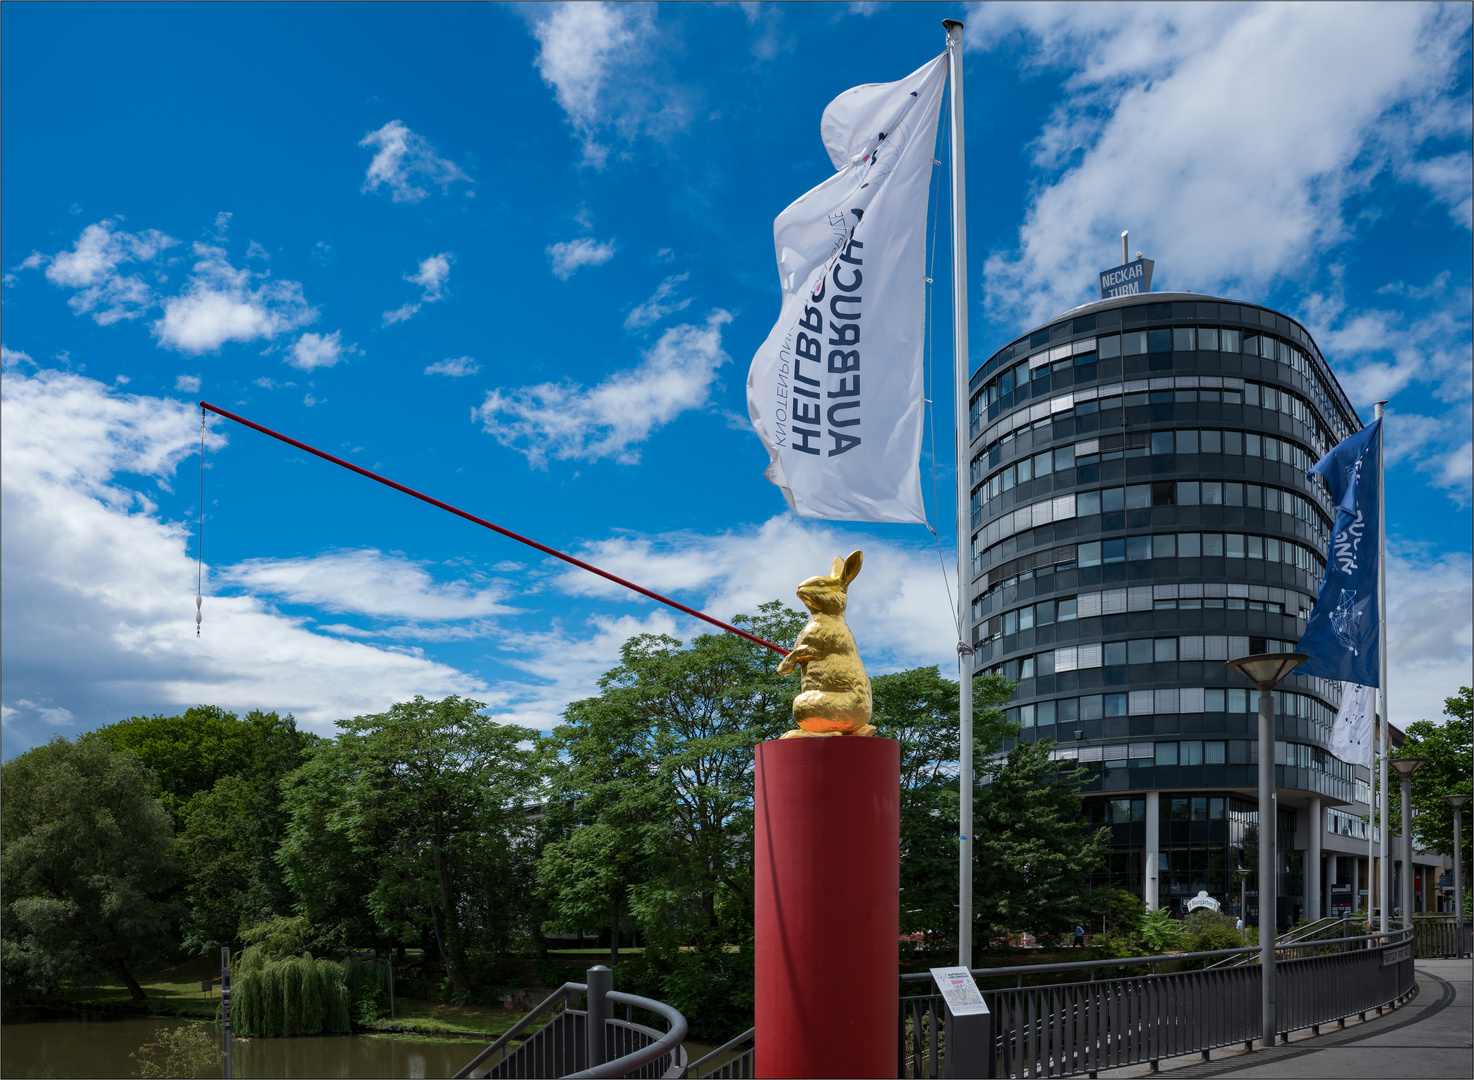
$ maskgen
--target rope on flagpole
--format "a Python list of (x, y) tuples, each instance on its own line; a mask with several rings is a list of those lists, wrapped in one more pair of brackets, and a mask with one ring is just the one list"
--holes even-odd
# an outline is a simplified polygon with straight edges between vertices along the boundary
[(231, 420), (370, 479), (563, 561), (604, 578), (665, 605), (786, 656), (788, 650), (741, 629), (556, 549), (550, 547), (413, 489), (214, 405), (201, 401), (201, 408)]

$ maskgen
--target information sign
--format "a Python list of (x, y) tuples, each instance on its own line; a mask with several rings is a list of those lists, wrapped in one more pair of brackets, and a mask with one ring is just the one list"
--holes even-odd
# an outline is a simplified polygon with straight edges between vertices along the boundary
[(935, 967), (930, 969), (930, 973), (945, 1001), (949, 1011), (955, 1016), (987, 1014), (989, 1010), (968, 968), (958, 967)]
[(1099, 273), (1099, 288), (1101, 299), (1150, 292), (1154, 260), (1139, 258), (1120, 266)]

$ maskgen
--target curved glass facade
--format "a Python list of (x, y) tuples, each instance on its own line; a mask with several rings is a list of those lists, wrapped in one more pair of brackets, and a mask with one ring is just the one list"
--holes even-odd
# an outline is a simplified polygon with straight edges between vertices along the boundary
[[(1058, 755), (1092, 769), (1090, 814), (1116, 833), (1108, 882), (1173, 906), (1203, 890), (1237, 906), (1239, 850), (1257, 828), (1257, 702), (1242, 678), (1229, 674), (1222, 661), (1250, 652), (1291, 650), (1315, 601), (1334, 513), (1322, 484), (1306, 479), (1309, 466), (1361, 424), (1309, 334), (1295, 320), (1263, 307), (1192, 294), (1146, 294), (1098, 302), (1070, 312), (999, 350), (971, 378), (972, 635), (978, 672), (1000, 672), (1019, 683), (1010, 707), (1025, 739), (1054, 738)], [(1280, 909), (1295, 907), (1303, 889), (1295, 846), (1296, 812), (1356, 802), (1356, 771), (1327, 751), (1340, 684), (1292, 675), (1276, 694), (1281, 833), (1288, 836), (1279, 885)]]

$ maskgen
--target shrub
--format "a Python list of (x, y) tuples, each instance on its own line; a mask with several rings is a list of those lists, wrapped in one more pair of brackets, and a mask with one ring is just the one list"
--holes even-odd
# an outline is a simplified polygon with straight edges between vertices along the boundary
[(220, 1038), (212, 1027), (198, 1023), (190, 1023), (160, 1031), (156, 1039), (143, 1045), (128, 1056), (139, 1065), (133, 1074), (144, 1079), (183, 1077), (193, 1078), (213, 1075), (219, 1072), (222, 1058)]
[(1141, 938), (1149, 950), (1156, 955), (1177, 946), (1181, 931), (1179, 925), (1172, 919), (1170, 911), (1160, 908), (1145, 912), (1141, 925)]

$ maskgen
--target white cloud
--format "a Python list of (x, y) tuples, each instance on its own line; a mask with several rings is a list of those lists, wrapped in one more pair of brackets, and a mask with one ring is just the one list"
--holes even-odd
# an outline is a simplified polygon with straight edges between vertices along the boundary
[(193, 394), (199, 392), (201, 388), (201, 377), (194, 375), (181, 374), (176, 378), (175, 387), (176, 391)]
[(480, 365), (470, 356), (453, 357), (431, 364), (424, 369), (424, 374), (437, 374), (458, 378), (479, 373)]
[(472, 414), (499, 442), (522, 453), (533, 467), (546, 468), (547, 459), (592, 461), (608, 457), (626, 465), (639, 462), (636, 446), (684, 411), (706, 406), (718, 369), (730, 359), (721, 347), (722, 326), (731, 320), (731, 315), (719, 309), (712, 311), (704, 325), (681, 325), (667, 330), (635, 369), (615, 374), (591, 389), (570, 383), (547, 383), (510, 391), (492, 390)]
[(163, 316), (152, 325), (155, 333), (164, 345), (192, 355), (217, 350), (228, 341), (246, 342), (262, 338), (270, 339), (316, 320), (317, 311), (307, 303), (300, 283), (232, 267), (223, 248), (196, 242), (193, 253), (198, 257), (182, 293), (165, 301)]
[(375, 154), (367, 170), (362, 191), (368, 194), (387, 184), (394, 202), (419, 202), (430, 193), (420, 184), (439, 185), (444, 194), (455, 181), (470, 182), (470, 178), (454, 162), (440, 157), (431, 143), (398, 120), (394, 120), (364, 137), (358, 145), (375, 149)]
[(337, 613), (358, 614), (379, 619), (444, 621), (505, 614), (515, 610), (504, 605), (505, 588), (461, 582), (442, 583), (434, 580), (423, 563), (369, 549), (334, 552), (311, 558), (249, 560), (219, 571), (222, 580), (260, 594)]
[(100, 326), (137, 318), (156, 303), (152, 287), (140, 276), (121, 273), (118, 268), (127, 262), (148, 263), (178, 241), (156, 230), (129, 233), (116, 229), (118, 219), (105, 219), (83, 229), (72, 249), (47, 256), (36, 251), (19, 265), (21, 269), (45, 267), (45, 278), (61, 287), (77, 290), (67, 303), (79, 314), (89, 314)]
[(657, 34), (650, 7), (579, 1), (528, 9), (537, 12), (531, 29), (540, 46), (536, 66), (581, 140), (585, 164), (602, 169), (611, 150), (603, 140), (606, 128), (627, 141), (642, 132), (661, 136), (686, 124), (689, 114), (678, 88), (658, 83), (650, 70), (651, 44)]
[(411, 302), (403, 305), (399, 308), (384, 312), (382, 319), (382, 325), (387, 326), (408, 320), (420, 310), (422, 304), (415, 302)]
[(75, 725), (75, 717), (68, 709), (34, 703), (28, 700), (21, 699), (16, 701), (14, 708), (6, 707), (7, 721), (13, 719), (22, 708), (36, 713), (42, 724), (48, 727), (69, 726)]
[(325, 335), (309, 332), (302, 334), (294, 344), (286, 361), (290, 365), (305, 371), (334, 366), (347, 355), (358, 352), (357, 347), (351, 344), (344, 346), (341, 340), (341, 331), (335, 331), (331, 334)]
[(616, 250), (613, 241), (600, 242), (590, 238), (581, 238), (573, 240), (555, 243), (545, 250), (552, 264), (553, 274), (563, 280), (567, 280), (579, 269), (586, 266), (597, 266), (606, 262), (614, 256)]
[(1434, 557), (1418, 548), (1401, 545), (1393, 538), (1389, 543), (1388, 570), (1388, 659), (1391, 672), (1388, 689), (1388, 707), (1393, 723), (1400, 727), (1419, 719), (1441, 720), (1444, 698), (1454, 695), (1461, 686), (1469, 685), (1474, 664), (1474, 585), (1474, 564), (1466, 551)]
[(442, 291), (448, 280), (451, 264), (454, 260), (452, 253), (446, 252), (428, 257), (419, 264), (418, 272), (413, 275), (406, 275), (406, 280), (422, 287), (424, 294), (423, 299), (427, 302), (434, 302), (442, 298)]
[[(946, 576), (955, 573), (955, 560), (949, 559), (945, 573), (933, 548), (897, 544), (854, 529), (802, 519), (785, 513), (758, 526), (715, 535), (674, 533), (653, 537), (618, 537), (589, 545), (577, 553), (586, 561), (699, 608), (724, 621), (738, 613), (754, 613), (759, 604), (776, 598), (801, 611), (794, 592), (799, 580), (828, 570), (833, 558), (859, 548), (865, 552), (864, 568), (851, 589), (847, 618), (872, 673), (922, 665), (942, 664), (945, 672), (955, 670), (957, 632)], [(563, 571), (558, 584), (573, 595), (639, 599), (604, 579), (579, 571)]]
[(1033, 43), (1036, 65), (1073, 65), (1064, 100), (1038, 136), (1033, 159), (1044, 175), (1019, 234), (1018, 251), (990, 255), (984, 273), (987, 303), (998, 315), (1038, 321), (1086, 299), (1122, 227), (1132, 229), (1133, 246), (1156, 258), (1163, 287), (1256, 295), (1354, 234), (1343, 204), (1387, 169), (1467, 221), (1467, 200), (1440, 168), (1416, 161), (1422, 148), (1469, 131), (1467, 99), (1451, 100), (1467, 44), (1468, 8), (1448, 5), (1090, 5), (1034, 3), (982, 7), (968, 21), (969, 38), (984, 51), (1020, 32)]
[(0, 368), (9, 369), (24, 364), (35, 364), (28, 353), (20, 350), (13, 350), (0, 344)]
[(670, 315), (683, 310), (692, 303), (692, 298), (674, 299), (677, 286), (689, 279), (688, 273), (666, 277), (650, 297), (643, 303), (634, 308), (627, 317), (624, 324), (627, 329), (636, 329), (646, 327), (662, 320)]
[(437, 302), (443, 298), (454, 256), (449, 251), (431, 256), (421, 261), (417, 273), (403, 276), (405, 281), (421, 286), (422, 294), (419, 302), (410, 302), (393, 311), (387, 311), (383, 314), (382, 325), (386, 326), (407, 320), (418, 312), (423, 304)]
[[(4, 381), (0, 455), (3, 543), (3, 684), (11, 715), (6, 737), (22, 743), (45, 739), (15, 702), (22, 699), (68, 710), (83, 728), (154, 710), (174, 710), (207, 701), (235, 709), (260, 708), (294, 712), (308, 727), (327, 734), (336, 719), (383, 708), (416, 695), (467, 694), (486, 697), (488, 689), (482, 681), (405, 649), (387, 649), (313, 633), (300, 619), (282, 616), (254, 594), (205, 597), (203, 637), (194, 636), (194, 543), (188, 524), (161, 519), (149, 499), (117, 482), (124, 472), (166, 481), (199, 448), (198, 410), (185, 402), (120, 393), (79, 375), (45, 370), (34, 376), (12, 375)], [(441, 586), (440, 602), (448, 607), (486, 605), (474, 587)], [(379, 601), (391, 609), (392, 573), (380, 579)], [(218, 451), (225, 439), (212, 430), (208, 443)]]

